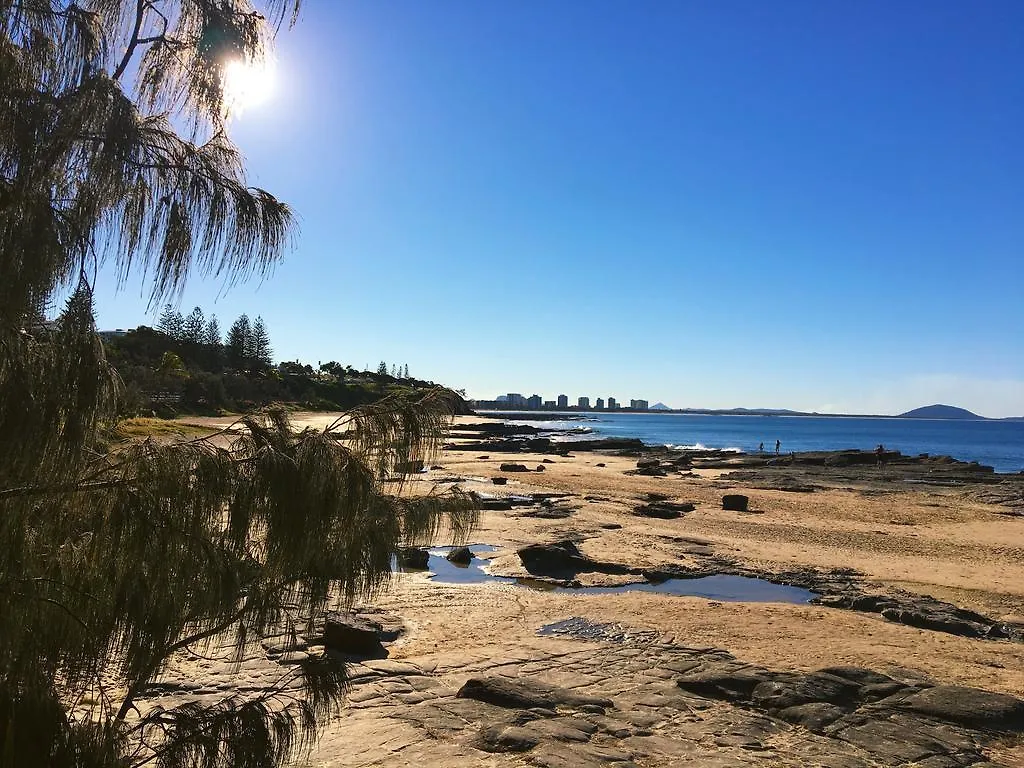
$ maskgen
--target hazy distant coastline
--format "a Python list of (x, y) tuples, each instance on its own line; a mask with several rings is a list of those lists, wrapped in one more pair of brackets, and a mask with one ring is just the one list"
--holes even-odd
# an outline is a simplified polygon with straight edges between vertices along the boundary
[(997, 421), (1024, 421), (1024, 416), (1016, 417), (993, 418), (982, 416), (958, 407), (937, 404), (918, 408), (899, 414), (857, 414), (808, 412), (785, 409), (749, 408), (715, 409), (687, 408), (678, 409), (664, 408), (641, 410), (623, 408), (613, 411), (605, 409), (570, 407), (566, 409), (546, 410), (505, 408), (501, 409), (481, 409), (477, 412), (483, 415), (510, 415), (517, 419), (546, 420), (585, 413), (666, 414), (728, 416), (751, 416), (843, 418), (915, 419)]

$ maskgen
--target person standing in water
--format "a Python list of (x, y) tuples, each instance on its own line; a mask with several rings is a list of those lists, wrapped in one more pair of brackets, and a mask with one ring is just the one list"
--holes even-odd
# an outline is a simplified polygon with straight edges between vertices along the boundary
[(779, 439), (776, 440), (775, 450), (775, 454), (778, 455), (780, 454), (781, 443)]
[(762, 441), (759, 445), (758, 451), (759, 453), (763, 453), (764, 449), (764, 445)]

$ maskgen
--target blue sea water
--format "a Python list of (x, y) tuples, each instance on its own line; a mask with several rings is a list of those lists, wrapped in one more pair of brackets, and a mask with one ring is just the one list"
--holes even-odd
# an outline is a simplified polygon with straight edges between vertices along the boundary
[(509, 417), (511, 421), (559, 429), (586, 427), (593, 431), (579, 437), (636, 437), (648, 444), (726, 449), (755, 453), (762, 442), (766, 451), (774, 452), (775, 441), (780, 440), (782, 452), (853, 449), (872, 450), (879, 444), (907, 455), (921, 454), (948, 455), (963, 461), (975, 461), (1005, 473), (1024, 471), (1024, 422), (985, 420), (944, 420), (856, 417), (806, 417), (772, 416), (608, 413), (590, 412), (582, 415), (583, 421), (540, 421), (524, 419), (522, 413)]

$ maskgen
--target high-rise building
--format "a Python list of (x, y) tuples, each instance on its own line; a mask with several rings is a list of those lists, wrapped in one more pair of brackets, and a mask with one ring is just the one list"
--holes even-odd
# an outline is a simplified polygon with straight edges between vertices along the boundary
[(552, 410), (552, 409), (556, 408), (556, 401), (553, 400), (549, 401), (544, 401), (543, 406), (544, 409)]
[(590, 409), (590, 402), (589, 397), (582, 396), (578, 398), (578, 402), (577, 407), (581, 409)]
[(521, 408), (526, 407), (526, 399), (522, 394), (516, 393), (510, 393), (505, 396), (509, 407)]
[(599, 397), (596, 401), (595, 406), (595, 410), (604, 410), (605, 404), (604, 399)]
[(630, 405), (631, 409), (636, 410), (646, 410), (649, 408), (649, 404), (647, 400), (634, 399), (630, 401)]
[(557, 407), (563, 409), (568, 407), (568, 397), (564, 394), (560, 394), (557, 398)]
[(614, 397), (609, 397), (607, 401), (607, 406), (608, 410), (616, 410), (618, 407), (618, 403)]
[(531, 409), (537, 409), (541, 408), (542, 404), (542, 400), (541, 396), (535, 394), (530, 397), (526, 399), (526, 406)]

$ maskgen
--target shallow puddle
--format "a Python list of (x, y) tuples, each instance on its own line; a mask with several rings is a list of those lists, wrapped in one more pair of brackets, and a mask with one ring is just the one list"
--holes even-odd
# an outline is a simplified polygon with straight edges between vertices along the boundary
[[(693, 596), (724, 602), (779, 602), (803, 604), (819, 596), (815, 593), (801, 588), (777, 584), (758, 578), (721, 574), (692, 579), (671, 579), (658, 584), (643, 582), (611, 587), (565, 587), (537, 579), (492, 576), (483, 570), (489, 561), (477, 555), (495, 551), (495, 547), (487, 545), (470, 545), (474, 557), (468, 565), (454, 564), (445, 558), (454, 547), (437, 547), (429, 550), (428, 569), (434, 582), (450, 584), (470, 584), (491, 582), (517, 584), (524, 587), (545, 591), (591, 594), (617, 594), (629, 592), (645, 592), (684, 596)], [(401, 569), (406, 572), (426, 572), (410, 569)]]

